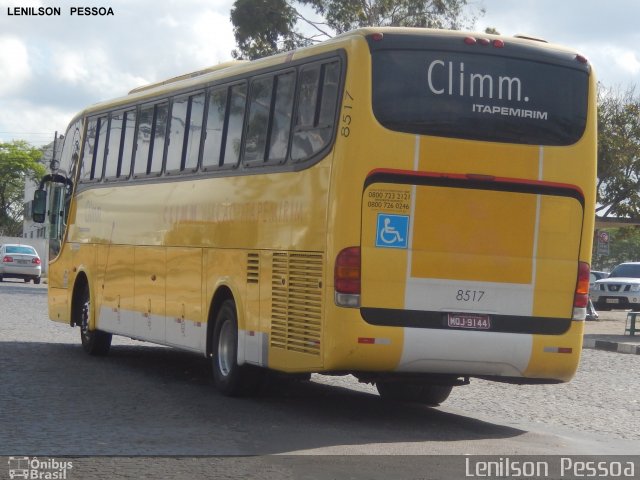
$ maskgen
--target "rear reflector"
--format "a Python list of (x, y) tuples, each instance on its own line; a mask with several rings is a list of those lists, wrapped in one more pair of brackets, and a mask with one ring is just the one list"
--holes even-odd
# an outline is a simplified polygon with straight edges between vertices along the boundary
[(382, 338), (362, 337), (358, 337), (358, 343), (360, 344), (375, 345), (390, 345), (392, 341), (388, 338)]
[(544, 352), (549, 353), (572, 354), (573, 350), (571, 347), (544, 347)]

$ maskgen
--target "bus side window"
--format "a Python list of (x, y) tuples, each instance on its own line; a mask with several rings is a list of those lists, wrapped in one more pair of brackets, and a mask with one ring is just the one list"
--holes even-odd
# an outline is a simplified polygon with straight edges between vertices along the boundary
[(179, 97), (173, 100), (170, 126), (169, 143), (167, 149), (166, 172), (174, 172), (187, 170), (195, 171), (198, 165), (203, 118), (205, 93), (200, 93), (195, 95)]
[(89, 119), (85, 138), (80, 178), (80, 182), (86, 182), (90, 180), (93, 169), (93, 165), (96, 136), (97, 138), (98, 118), (93, 118)]
[(162, 169), (162, 165), (165, 151), (165, 146), (167, 135), (168, 113), (169, 115), (168, 101), (166, 101), (155, 105), (153, 133), (152, 132), (153, 140), (151, 146), (151, 155), (149, 169), (149, 173), (160, 173)]
[(121, 179), (127, 179), (131, 172), (131, 166), (134, 150), (135, 140), (136, 110), (130, 110), (125, 112), (123, 127), (123, 136), (121, 148), (121, 160), (119, 163), (118, 177)]
[(320, 75), (320, 65), (314, 65), (312, 66), (303, 68), (300, 74), (300, 85), (298, 93), (298, 106), (296, 122), (296, 129), (311, 128), (314, 126), (315, 111), (317, 106), (318, 86)]
[(311, 157), (328, 145), (332, 137), (335, 119), (335, 110), (337, 105), (339, 74), (339, 62), (335, 61), (328, 63), (304, 67), (300, 74), (300, 86), (298, 92), (298, 106), (294, 131), (291, 157), (293, 161), (302, 161)]
[(184, 148), (185, 133), (187, 126), (188, 118), (187, 120), (189, 98), (188, 96), (174, 98), (171, 110), (171, 115), (169, 139), (169, 145), (167, 149), (166, 172), (177, 171), (181, 169)]
[(251, 84), (249, 105), (248, 122), (244, 150), (244, 161), (248, 163), (264, 162), (269, 124), (274, 77), (270, 76), (253, 80)]
[(204, 170), (209, 170), (213, 168), (217, 168), (220, 164), (220, 155), (226, 110), (227, 102), (227, 87), (219, 89), (212, 90), (209, 95), (203, 152), (202, 165)]
[(183, 170), (195, 171), (198, 167), (198, 163), (200, 150), (200, 146), (202, 134), (204, 109), (205, 93), (199, 93), (190, 97), (189, 104), (187, 137), (185, 141), (184, 166)]
[(281, 75), (276, 76), (276, 94), (272, 115), (272, 123), (270, 135), (268, 160), (272, 161), (282, 161), (286, 160), (290, 134), (294, 96), (295, 94), (295, 72), (291, 71)]
[(71, 180), (75, 182), (75, 175), (78, 167), (77, 162), (80, 149), (80, 143), (82, 124), (82, 120), (78, 119), (74, 124), (70, 125), (64, 138), (64, 143), (59, 167), (62, 174), (66, 174)]
[(97, 131), (96, 146), (94, 154), (93, 168), (91, 174), (91, 179), (99, 181), (102, 178), (103, 172), (105, 153), (109, 120), (108, 122), (108, 116), (103, 116), (98, 119), (98, 126)]
[(338, 62), (333, 62), (324, 65), (324, 76), (322, 94), (318, 122), (319, 128), (332, 128), (335, 121), (336, 110), (339, 90), (340, 71)]
[(122, 134), (124, 116), (124, 112), (112, 113), (109, 130), (109, 137), (108, 146), (106, 154), (105, 177), (107, 179), (112, 179), (116, 177), (118, 172), (121, 140)]
[(228, 113), (226, 120), (225, 133), (223, 141), (223, 152), (222, 157), (223, 159), (222, 166), (233, 166), (237, 165), (240, 157), (240, 152), (247, 92), (247, 88), (246, 84), (239, 84), (231, 87), (230, 92), (230, 99)]
[(135, 177), (146, 175), (148, 171), (148, 165), (152, 131), (152, 127), (154, 112), (154, 105), (145, 105), (140, 110), (137, 134), (137, 140), (135, 156), (133, 173)]

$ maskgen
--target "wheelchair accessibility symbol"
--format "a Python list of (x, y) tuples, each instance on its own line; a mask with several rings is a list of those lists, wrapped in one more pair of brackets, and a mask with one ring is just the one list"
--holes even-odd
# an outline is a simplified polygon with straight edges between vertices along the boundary
[(395, 248), (406, 249), (408, 246), (408, 238), (409, 216), (403, 215), (378, 214), (376, 234), (376, 247), (389, 248)]

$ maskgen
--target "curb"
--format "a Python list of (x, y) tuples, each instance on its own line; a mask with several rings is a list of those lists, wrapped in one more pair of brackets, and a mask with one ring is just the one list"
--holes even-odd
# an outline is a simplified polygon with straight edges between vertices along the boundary
[(601, 340), (588, 339), (584, 339), (583, 344), (583, 349), (592, 349), (603, 350), (611, 352), (630, 354), (640, 355), (640, 345), (636, 345), (611, 341)]

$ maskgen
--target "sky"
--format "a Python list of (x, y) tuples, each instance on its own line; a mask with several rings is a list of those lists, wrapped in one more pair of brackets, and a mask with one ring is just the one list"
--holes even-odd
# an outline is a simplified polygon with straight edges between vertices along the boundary
[[(235, 43), (229, 17), (233, 0), (87, 0), (81, 2), (66, 0), (0, 0), (0, 142), (21, 138), (39, 146), (51, 142), (55, 132), (63, 133), (74, 114), (92, 103), (124, 95), (132, 88), (230, 60)], [(572, 47), (589, 59), (595, 67), (598, 79), (606, 86), (624, 91), (635, 84), (640, 94), (640, 0), (469, 0), (473, 8), (485, 7), (486, 13), (476, 20), (476, 31), (492, 26), (504, 35), (527, 34)], [(60, 7), (61, 16), (28, 16), (8, 15), (14, 7)], [(79, 5), (111, 8), (114, 14), (102, 16), (70, 15), (70, 7)]]

